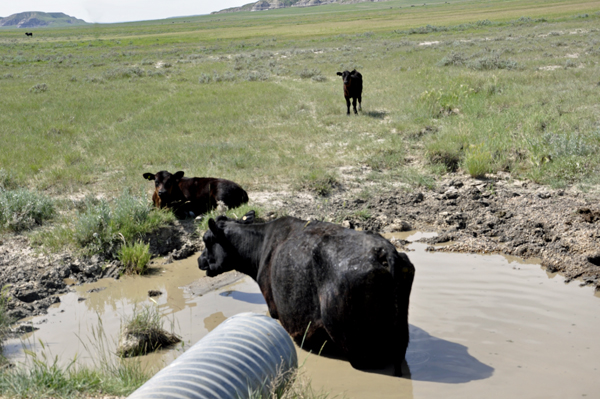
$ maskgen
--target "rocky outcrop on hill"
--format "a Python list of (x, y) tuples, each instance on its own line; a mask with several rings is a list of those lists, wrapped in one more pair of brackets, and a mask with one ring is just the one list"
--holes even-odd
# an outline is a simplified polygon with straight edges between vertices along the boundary
[(88, 24), (84, 21), (67, 15), (63, 13), (28, 12), (21, 12), (23, 13), (14, 14), (4, 18), (0, 18), (0, 26), (23, 28), (29, 28), (63, 25), (71, 25)]
[(372, 2), (387, 1), (385, 0), (260, 0), (254, 3), (250, 3), (240, 7), (235, 7), (215, 12), (212, 14), (245, 11), (263, 11), (267, 10), (291, 7), (307, 7), (314, 6), (337, 3), (338, 4), (345, 4), (365, 2)]

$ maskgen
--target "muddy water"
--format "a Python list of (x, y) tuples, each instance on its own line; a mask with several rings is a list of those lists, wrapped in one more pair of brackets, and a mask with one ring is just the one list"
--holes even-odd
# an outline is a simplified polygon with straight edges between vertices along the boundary
[[(408, 348), (406, 378), (390, 377), (391, 369), (367, 372), (354, 370), (345, 361), (317, 356), (298, 349), (299, 359), (314, 389), (349, 398), (553, 398), (596, 397), (600, 383), (600, 300), (589, 287), (580, 288), (576, 283), (565, 284), (560, 276), (549, 275), (536, 264), (496, 255), (488, 256), (426, 252), (424, 244), (412, 243), (408, 254), (417, 271), (411, 297), (410, 318), (411, 342)], [(108, 337), (116, 337), (122, 316), (131, 313), (135, 303), (152, 303), (147, 298), (148, 289), (160, 289), (164, 294), (155, 299), (162, 313), (184, 339), (184, 348), (190, 346), (229, 316), (242, 311), (267, 312), (256, 283), (246, 278), (197, 297), (199, 290), (194, 285), (181, 288), (202, 276), (193, 257), (185, 261), (159, 267), (155, 275), (142, 278), (126, 278), (121, 281), (110, 280), (75, 288), (77, 292), (63, 296), (63, 302), (46, 315), (31, 320), (39, 329), (29, 341), (41, 339), (53, 354), (69, 360), (77, 351), (84, 360), (96, 355), (85, 354), (80, 342), (90, 336), (100, 317)], [(148, 364), (165, 365), (183, 351), (180, 347), (145, 358)], [(19, 342), (10, 342), (10, 357), (20, 358)], [(102, 287), (107, 289), (89, 293), (89, 289)], [(412, 241), (426, 235), (408, 237)]]

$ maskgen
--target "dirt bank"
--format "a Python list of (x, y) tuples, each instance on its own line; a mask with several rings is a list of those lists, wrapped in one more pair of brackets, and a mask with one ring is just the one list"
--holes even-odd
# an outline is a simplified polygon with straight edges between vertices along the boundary
[[(266, 219), (285, 214), (302, 218), (335, 221), (348, 227), (387, 232), (409, 230), (436, 231), (439, 237), (427, 239), (428, 243), (450, 242), (449, 246), (430, 250), (462, 252), (495, 253), (538, 258), (549, 271), (562, 273), (568, 280), (580, 279), (581, 284), (593, 284), (600, 291), (600, 206), (592, 197), (572, 190), (553, 190), (530, 183), (511, 180), (508, 174), (480, 180), (457, 174), (451, 175), (440, 182), (435, 190), (408, 191), (400, 188), (378, 187), (375, 195), (365, 198), (358, 195), (357, 185), (346, 181), (327, 199), (306, 193), (274, 192), (250, 193), (251, 202), (266, 210)], [(44, 255), (37, 249), (31, 247), (26, 236), (18, 235), (0, 238), (0, 284), (9, 284), (9, 312), (16, 319), (44, 313), (50, 305), (59, 301), (58, 295), (69, 291), (69, 282), (78, 283), (91, 282), (103, 277), (118, 278), (121, 269), (118, 262), (97, 256), (86, 259), (77, 258), (71, 253)], [(193, 221), (183, 221), (162, 229), (147, 238), (154, 255), (164, 257), (166, 262), (187, 257), (203, 247)], [(395, 243), (402, 250), (402, 242)]]

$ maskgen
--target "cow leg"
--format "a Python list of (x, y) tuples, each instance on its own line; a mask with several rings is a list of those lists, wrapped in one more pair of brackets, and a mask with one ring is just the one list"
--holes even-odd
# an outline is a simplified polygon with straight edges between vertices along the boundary
[(359, 110), (363, 111), (362, 110), (361, 101), (361, 97), (360, 95), (358, 96)]
[(356, 106), (357, 104), (357, 97), (354, 97), (353, 99), (352, 106), (353, 104), (353, 109), (355, 114), (358, 114)]
[(394, 338), (393, 359), (395, 375), (401, 376), (402, 372), (401, 368), (404, 361), (409, 341), (409, 329), (408, 316), (409, 298), (414, 277), (415, 270), (413, 265), (405, 254), (401, 254), (398, 259), (387, 259), (392, 266), (392, 273), (394, 278), (395, 304), (396, 313), (394, 327)]
[(346, 100), (347, 110), (347, 115), (350, 115), (350, 101), (349, 97), (346, 97), (345, 100)]
[(324, 327), (335, 343), (345, 354), (353, 367), (359, 369), (375, 369), (385, 367), (393, 361), (392, 354), (394, 347), (394, 302), (393, 283), (388, 272), (382, 269), (377, 269), (365, 275), (356, 277), (348, 281), (340, 282), (339, 287), (332, 287), (325, 293), (320, 293), (321, 303), (321, 315)]

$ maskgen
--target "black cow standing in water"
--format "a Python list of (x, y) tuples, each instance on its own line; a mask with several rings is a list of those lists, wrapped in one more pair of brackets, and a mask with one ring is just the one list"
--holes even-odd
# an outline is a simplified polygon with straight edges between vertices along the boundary
[(176, 215), (181, 218), (198, 216), (211, 210), (217, 206), (217, 202), (221, 201), (229, 208), (234, 208), (248, 202), (248, 196), (245, 190), (236, 183), (225, 179), (200, 177), (186, 178), (182, 170), (172, 174), (167, 171), (160, 171), (156, 174), (148, 173), (142, 174), (145, 179), (155, 181), (155, 190), (152, 197), (155, 208), (172, 208)]
[(354, 69), (353, 71), (336, 72), (338, 76), (342, 76), (343, 80), (344, 97), (346, 101), (347, 107), (347, 114), (350, 115), (350, 98), (354, 99), (352, 102), (354, 113), (357, 114), (358, 112), (356, 107), (357, 99), (359, 104), (359, 109), (362, 110), (361, 103), (363, 83), (362, 79), (362, 75)]
[(266, 223), (254, 223), (254, 211), (250, 211), (240, 221), (222, 216), (209, 220), (209, 229), (203, 237), (206, 248), (198, 259), (199, 267), (210, 277), (232, 270), (247, 274), (258, 283), (267, 304), (270, 315), (279, 321), (297, 344), (318, 352), (326, 341), (325, 349), (332, 347), (346, 356), (354, 368), (381, 368), (393, 363), (396, 375), (401, 375), (401, 364), (404, 359), (409, 340), (408, 319), (408, 305), (415, 269), (405, 254), (397, 252), (392, 244), (378, 234), (347, 229), (331, 223), (300, 220), (292, 217), (285, 217)]

